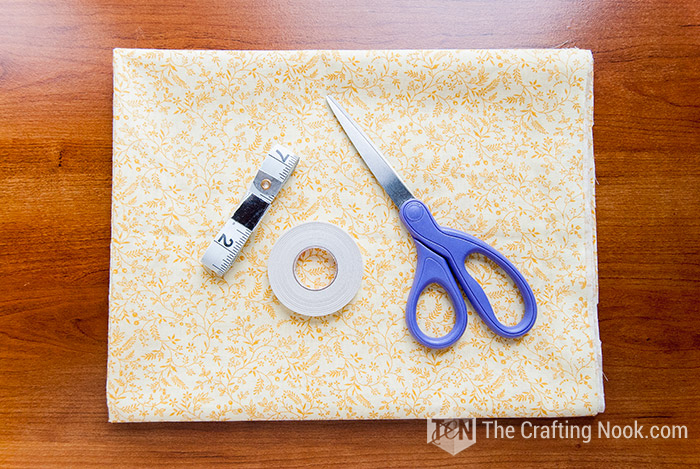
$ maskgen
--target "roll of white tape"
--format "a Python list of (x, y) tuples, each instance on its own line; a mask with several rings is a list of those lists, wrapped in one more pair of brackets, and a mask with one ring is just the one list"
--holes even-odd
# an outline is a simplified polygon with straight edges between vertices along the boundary
[[(332, 224), (320, 222), (309, 222), (295, 227), (283, 234), (273, 247), (268, 262), (268, 276), (274, 294), (285, 307), (299, 314), (307, 316), (322, 316), (336, 312), (349, 303), (358, 291), (361, 285), (363, 270), (361, 253), (356, 243), (349, 234)], [(296, 276), (295, 270), (297, 261), (302, 253), (312, 248), (318, 248), (326, 251), (334, 257), (337, 271), (335, 277), (328, 286), (316, 290), (305, 287)]]

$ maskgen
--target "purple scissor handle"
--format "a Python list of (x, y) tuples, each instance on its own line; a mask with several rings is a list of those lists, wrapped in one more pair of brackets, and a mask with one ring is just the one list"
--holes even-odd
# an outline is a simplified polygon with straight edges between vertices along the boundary
[[(418, 255), (418, 260), (414, 282), (410, 291), (406, 308), (406, 320), (410, 331), (416, 340), (425, 346), (433, 348), (445, 348), (454, 344), (464, 333), (467, 323), (467, 309), (459, 289), (461, 287), (475, 310), (490, 329), (501, 336), (509, 338), (520, 337), (529, 331), (535, 323), (537, 310), (534, 294), (522, 274), (514, 267), (512, 263), (495, 249), (477, 238), (459, 231), (439, 226), (424, 203), (416, 199), (411, 199), (403, 203), (400, 209), (400, 217), (414, 239)], [(473, 253), (481, 254), (492, 260), (510, 276), (521, 293), (525, 308), (523, 317), (517, 325), (509, 326), (502, 324), (495, 315), (488, 298), (481, 287), (465, 268), (465, 261)], [(455, 310), (455, 323), (451, 331), (443, 337), (436, 338), (428, 336), (417, 325), (417, 303), (422, 292), (432, 283), (438, 284), (446, 290)]]

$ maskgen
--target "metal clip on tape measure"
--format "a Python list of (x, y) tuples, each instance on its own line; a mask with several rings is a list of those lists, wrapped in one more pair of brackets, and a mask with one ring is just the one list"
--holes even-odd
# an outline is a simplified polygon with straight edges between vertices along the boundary
[(275, 145), (263, 162), (245, 196), (230, 218), (216, 236), (200, 261), (203, 265), (220, 276), (224, 275), (230, 268), (246, 242), (257, 226), (272, 202), (297, 165), (299, 158), (281, 145)]

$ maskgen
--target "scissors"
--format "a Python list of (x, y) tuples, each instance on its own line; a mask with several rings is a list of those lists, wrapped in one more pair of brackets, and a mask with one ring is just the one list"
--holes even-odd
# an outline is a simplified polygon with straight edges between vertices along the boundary
[[(412, 236), (416, 247), (418, 258), (415, 277), (406, 305), (406, 319), (409, 330), (415, 339), (424, 346), (437, 349), (449, 347), (458, 341), (465, 331), (468, 317), (467, 308), (460, 291), (461, 287), (476, 312), (493, 332), (507, 338), (517, 338), (527, 333), (534, 325), (537, 313), (535, 297), (525, 278), (510, 261), (493, 247), (473, 236), (463, 232), (438, 225), (426, 205), (414, 197), (383, 155), (363, 131), (332, 96), (326, 96), (327, 102), (348, 137), (372, 173), (399, 209), (400, 218)], [(465, 266), (466, 258), (474, 253), (481, 254), (493, 261), (510, 276), (519, 290), (524, 301), (524, 316), (516, 326), (506, 326), (496, 318), (489, 300), (481, 286), (467, 271)], [(445, 335), (437, 338), (426, 335), (417, 324), (417, 303), (422, 292), (432, 283), (440, 285), (445, 289), (455, 310), (455, 323), (451, 331)]]

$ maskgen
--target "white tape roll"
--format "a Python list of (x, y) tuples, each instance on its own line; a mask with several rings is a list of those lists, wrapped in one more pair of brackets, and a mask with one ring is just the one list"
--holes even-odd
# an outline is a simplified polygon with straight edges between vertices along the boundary
[[(316, 317), (334, 313), (349, 303), (358, 291), (361, 285), (363, 270), (361, 253), (357, 245), (350, 235), (335, 225), (321, 222), (309, 222), (295, 227), (283, 234), (273, 247), (268, 262), (268, 276), (274, 294), (285, 307), (299, 314)], [(295, 273), (296, 263), (300, 255), (305, 251), (314, 248), (324, 249), (335, 258), (337, 272), (335, 278), (328, 286), (318, 290), (310, 289), (301, 284)]]

